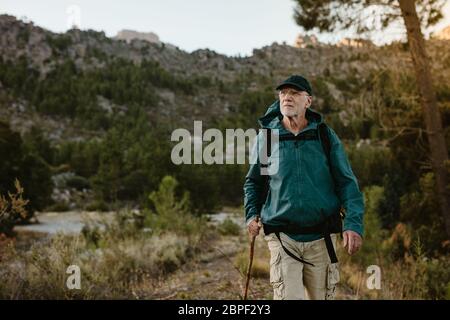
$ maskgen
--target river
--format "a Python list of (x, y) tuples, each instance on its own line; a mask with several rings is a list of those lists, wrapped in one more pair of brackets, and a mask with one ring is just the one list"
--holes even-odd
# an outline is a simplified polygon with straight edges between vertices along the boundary
[[(50, 212), (36, 213), (36, 218), (39, 223), (25, 225), (15, 226), (14, 230), (18, 232), (34, 232), (52, 235), (57, 233), (74, 234), (80, 233), (84, 225), (88, 222), (99, 222), (105, 219), (112, 219), (116, 212), (98, 212), (76, 211), (68, 211), (66, 212)], [(231, 213), (225, 212), (220, 212), (207, 215), (213, 224), (219, 224), (229, 217), (234, 222), (240, 225), (244, 225), (244, 218)]]

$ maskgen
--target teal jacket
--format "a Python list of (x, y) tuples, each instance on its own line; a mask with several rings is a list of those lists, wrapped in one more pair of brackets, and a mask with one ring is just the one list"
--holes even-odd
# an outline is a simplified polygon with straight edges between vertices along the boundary
[[(288, 140), (280, 141), (272, 146), (272, 155), (268, 162), (274, 164), (274, 157), (278, 154), (278, 171), (270, 175), (267, 199), (261, 211), (261, 219), (263, 223), (271, 225), (282, 225), (288, 223), (293, 223), (302, 226), (310, 226), (320, 223), (324, 217), (320, 215), (322, 211), (325, 217), (335, 214), (343, 207), (346, 213), (342, 230), (352, 230), (363, 236), (363, 223), (364, 203), (363, 196), (359, 189), (357, 180), (352, 170), (342, 143), (334, 131), (328, 127), (331, 146), (330, 158), (332, 167), (330, 171), (325, 153), (319, 140)], [(264, 187), (265, 177), (261, 175), (259, 153), (264, 143), (263, 134), (259, 133), (251, 155), (256, 159), (256, 164), (251, 164), (244, 185), (244, 203), (247, 223), (258, 214), (257, 209), (258, 200)], [(262, 128), (279, 129), (273, 130), (274, 134), (294, 136), (291, 132), (285, 129), (281, 122), (282, 117), (278, 99), (268, 109), (265, 115), (258, 120)], [(309, 124), (298, 135), (304, 134), (311, 130), (316, 130), (319, 123), (323, 122), (321, 114), (308, 108), (305, 114)], [(321, 234), (287, 234), (296, 241), (313, 241), (321, 238)]]

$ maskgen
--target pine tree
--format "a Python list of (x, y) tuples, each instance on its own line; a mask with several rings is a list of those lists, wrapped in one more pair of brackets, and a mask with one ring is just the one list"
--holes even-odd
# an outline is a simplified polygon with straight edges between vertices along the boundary
[[(450, 197), (448, 189), (448, 175), (446, 167), (448, 160), (448, 152), (440, 112), (437, 105), (435, 91), (422, 31), (422, 27), (428, 27), (436, 23), (443, 17), (442, 10), (445, 0), (293, 0), (298, 4), (294, 14), (296, 22), (306, 30), (311, 30), (316, 28), (320, 31), (330, 32), (350, 29), (360, 33), (375, 29), (367, 23), (367, 18), (379, 23), (382, 28), (386, 28), (396, 22), (403, 21), (405, 26), (408, 43), (416, 76), (416, 81), (420, 97), (430, 150), (431, 163), (435, 175), (441, 211), (445, 222), (447, 235), (450, 238)], [(376, 27), (376, 23), (371, 25)]]

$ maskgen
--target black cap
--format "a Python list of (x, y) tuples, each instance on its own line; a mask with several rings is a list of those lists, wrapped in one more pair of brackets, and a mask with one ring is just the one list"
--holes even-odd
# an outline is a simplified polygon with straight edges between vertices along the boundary
[(301, 91), (305, 91), (310, 95), (312, 95), (312, 89), (310, 84), (307, 79), (299, 75), (292, 75), (277, 86), (276, 90), (279, 90), (287, 86), (293, 87)]

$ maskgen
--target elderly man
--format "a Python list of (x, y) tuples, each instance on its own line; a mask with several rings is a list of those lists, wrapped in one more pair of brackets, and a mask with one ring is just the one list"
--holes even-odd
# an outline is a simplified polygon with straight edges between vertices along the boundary
[[(335, 253), (337, 232), (342, 234), (344, 247), (350, 255), (358, 251), (362, 244), (364, 201), (342, 144), (335, 132), (324, 124), (321, 115), (310, 108), (312, 101), (312, 89), (308, 81), (303, 76), (293, 75), (284, 81), (276, 88), (279, 93), (279, 100), (272, 104), (259, 122), (263, 129), (270, 129), (271, 134), (278, 134), (278, 143), (272, 143), (260, 133), (256, 144), (257, 162), (251, 165), (245, 180), (244, 189), (245, 198), (244, 203), (249, 235), (257, 236), (262, 226), (271, 253), (270, 270), (270, 281), (274, 290), (274, 299), (305, 299), (305, 293), (311, 299), (334, 299), (336, 285), (339, 280), (338, 261)], [(268, 175), (263, 175), (261, 170), (264, 165), (259, 148), (265, 143), (269, 143), (268, 149), (273, 150), (264, 166), (269, 167), (276, 162), (278, 166), (276, 170)]]

